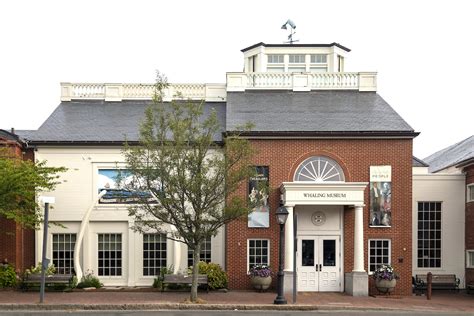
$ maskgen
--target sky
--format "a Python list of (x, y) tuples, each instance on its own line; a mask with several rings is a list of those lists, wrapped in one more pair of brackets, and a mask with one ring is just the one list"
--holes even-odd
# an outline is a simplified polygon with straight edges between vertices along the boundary
[(60, 0), (1, 0), (0, 8), (0, 129), (37, 129), (60, 103), (60, 82), (153, 83), (157, 69), (166, 75), (171, 83), (225, 83), (225, 72), (238, 72), (243, 70), (243, 55), (240, 50), (259, 42), (277, 44), (285, 42), (288, 32), (280, 27), (289, 18), (296, 24), (296, 38), (302, 43), (339, 43), (352, 50), (346, 59), (346, 71), (378, 71), (378, 92), (420, 135), (414, 139), (414, 155), (422, 158), (473, 135), (474, 98), (470, 95), (474, 82), (474, 18), (474, 2), (467, 0), (435, 1), (413, 0), (357, 1), (241, 0), (237, 1), (183, 0), (160, 1), (132, 0)]

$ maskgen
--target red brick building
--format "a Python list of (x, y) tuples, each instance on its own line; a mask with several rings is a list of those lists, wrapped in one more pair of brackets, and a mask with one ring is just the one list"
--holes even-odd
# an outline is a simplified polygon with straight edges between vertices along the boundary
[[(35, 260), (34, 255), (34, 230), (23, 228), (12, 220), (8, 220), (0, 216), (0, 261), (6, 261), (14, 266), (18, 270), (23, 270), (33, 265)], [(31, 150), (27, 150), (25, 142), (12, 131), (10, 132), (4, 130), (0, 130), (0, 148), (8, 148), (16, 157), (23, 157), (23, 159), (33, 159), (33, 153)]]

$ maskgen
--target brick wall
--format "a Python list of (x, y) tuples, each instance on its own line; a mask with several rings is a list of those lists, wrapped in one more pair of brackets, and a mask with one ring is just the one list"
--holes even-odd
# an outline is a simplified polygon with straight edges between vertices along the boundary
[[(396, 294), (411, 295), (411, 270), (412, 252), (411, 245), (412, 233), (411, 228), (412, 196), (412, 139), (370, 140), (333, 140), (252, 140), (253, 146), (257, 149), (258, 153), (253, 161), (255, 165), (269, 166), (270, 174), (270, 191), (269, 201), (271, 209), (270, 218), (270, 228), (247, 228), (247, 219), (236, 220), (226, 226), (226, 268), (229, 275), (229, 288), (234, 289), (250, 289), (250, 281), (246, 274), (247, 268), (247, 238), (265, 238), (270, 239), (270, 264), (275, 271), (278, 266), (278, 245), (279, 229), (275, 219), (274, 213), (279, 204), (279, 185), (285, 181), (292, 181), (293, 173), (303, 160), (314, 155), (325, 155), (335, 160), (343, 167), (347, 182), (369, 182), (369, 166), (374, 165), (392, 165), (392, 228), (368, 228), (368, 221), (369, 189), (365, 189), (364, 226), (364, 262), (367, 269), (367, 244), (369, 238), (390, 238), (392, 242), (391, 247), (392, 251), (391, 256), (395, 269), (400, 272), (401, 276), (396, 289)], [(344, 211), (344, 272), (352, 272), (353, 264), (353, 250), (354, 210), (347, 206)], [(246, 184), (236, 193), (246, 197), (248, 188)]]
[[(474, 249), (474, 202), (466, 202), (465, 217), (465, 245), (466, 249), (470, 249), (470, 250)], [(466, 185), (473, 184), (474, 182), (474, 164), (464, 168), (464, 172), (466, 172)], [(466, 268), (466, 283), (474, 283), (474, 268)]]

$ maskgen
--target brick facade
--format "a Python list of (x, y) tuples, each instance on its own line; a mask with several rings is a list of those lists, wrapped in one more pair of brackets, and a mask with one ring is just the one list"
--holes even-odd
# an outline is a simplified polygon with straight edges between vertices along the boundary
[[(466, 202), (465, 219), (465, 247), (470, 250), (474, 249), (474, 202)], [(474, 164), (464, 167), (464, 171), (466, 174), (466, 186), (470, 184), (474, 184)], [(474, 284), (474, 268), (466, 268), (466, 273), (465, 277), (466, 279), (466, 283)]]
[[(0, 262), (6, 261), (14, 266), (16, 270), (22, 271), (27, 268), (34, 265), (35, 261), (34, 252), (35, 254), (34, 230), (30, 229), (25, 229), (11, 220), (8, 220), (0, 216)], [(23, 153), (24, 149), (20, 143), (14, 140), (5, 137), (0, 137), (0, 147), (6, 147), (10, 149), (13, 154), (24, 159), (33, 160), (34, 155), (33, 151), (29, 150), (25, 153)]]
[[(279, 204), (280, 195), (279, 188), (282, 182), (292, 181), (295, 170), (302, 161), (310, 156), (323, 155), (330, 157), (339, 163), (344, 170), (346, 182), (369, 182), (369, 167), (377, 165), (392, 165), (392, 228), (369, 228), (369, 189), (365, 189), (364, 226), (364, 266), (367, 270), (368, 238), (386, 238), (391, 239), (391, 256), (392, 264), (401, 276), (396, 288), (396, 294), (405, 295), (411, 295), (412, 255), (412, 162), (412, 139), (323, 139), (305, 140), (301, 139), (275, 140), (251, 140), (258, 152), (253, 161), (255, 165), (269, 166), (270, 190), (269, 203), (271, 208), (270, 217), (270, 228), (247, 228), (247, 219), (236, 220), (226, 226), (226, 269), (229, 275), (229, 288), (234, 289), (247, 289), (251, 287), (249, 278), (246, 274), (247, 270), (247, 239), (252, 238), (270, 239), (270, 264), (274, 271), (278, 266), (278, 246), (279, 230), (274, 213)], [(344, 249), (344, 272), (352, 272), (353, 262), (354, 208), (345, 207), (343, 219), (344, 231), (343, 237)], [(247, 196), (247, 185), (243, 185), (238, 193), (242, 196)]]

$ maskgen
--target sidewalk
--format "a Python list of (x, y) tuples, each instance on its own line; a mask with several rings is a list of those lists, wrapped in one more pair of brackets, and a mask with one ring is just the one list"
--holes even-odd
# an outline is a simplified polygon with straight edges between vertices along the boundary
[(356, 297), (348, 296), (342, 293), (300, 293), (297, 298), (297, 304), (292, 304), (292, 295), (287, 295), (288, 305), (272, 305), (276, 296), (275, 292), (260, 293), (249, 291), (209, 292), (199, 292), (199, 298), (206, 302), (202, 304), (188, 304), (184, 303), (189, 296), (189, 292), (178, 292), (120, 291), (101, 291), (90, 292), (45, 292), (45, 304), (39, 305), (39, 292), (0, 291), (0, 310), (25, 310), (33, 309), (64, 310), (99, 309), (103, 310), (172, 309), (253, 310), (272, 310), (276, 309), (295, 310), (391, 310), (448, 312), (471, 312), (474, 316), (474, 295), (469, 295), (464, 292), (459, 293), (438, 291), (434, 292), (432, 300), (428, 301), (425, 296), (398, 297)]

